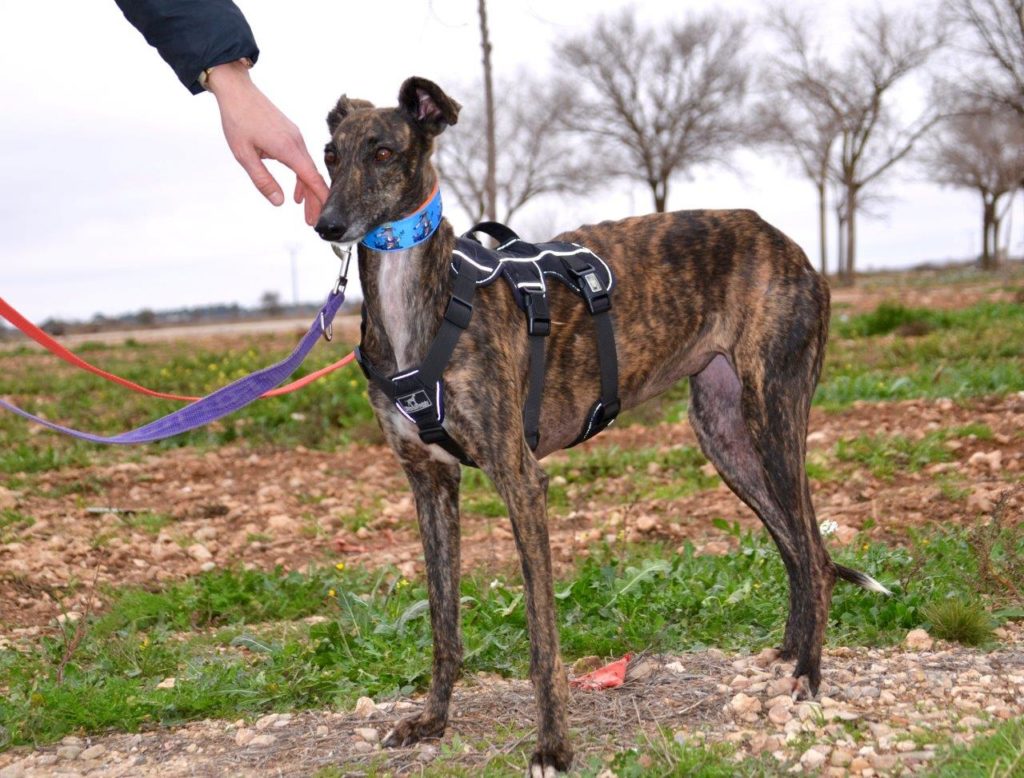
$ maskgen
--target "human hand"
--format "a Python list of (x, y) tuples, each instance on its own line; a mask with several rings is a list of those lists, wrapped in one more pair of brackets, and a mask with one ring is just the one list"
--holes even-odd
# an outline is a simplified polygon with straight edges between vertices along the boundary
[(313, 226), (330, 191), (313, 163), (299, 130), (252, 82), (245, 64), (232, 61), (209, 69), (206, 85), (217, 99), (226, 140), (235, 157), (245, 170), (258, 190), (276, 207), (284, 202), (283, 190), (261, 160), (269, 158), (282, 163), (296, 174), (294, 197), (295, 203), (303, 203), (306, 224)]

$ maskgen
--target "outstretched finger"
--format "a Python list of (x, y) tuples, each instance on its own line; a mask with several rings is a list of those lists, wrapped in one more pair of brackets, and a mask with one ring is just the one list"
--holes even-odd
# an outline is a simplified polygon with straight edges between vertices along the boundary
[(255, 155), (247, 155), (238, 157), (238, 160), (249, 176), (255, 186), (273, 205), (278, 206), (282, 205), (284, 201), (284, 195), (280, 186), (260, 159)]

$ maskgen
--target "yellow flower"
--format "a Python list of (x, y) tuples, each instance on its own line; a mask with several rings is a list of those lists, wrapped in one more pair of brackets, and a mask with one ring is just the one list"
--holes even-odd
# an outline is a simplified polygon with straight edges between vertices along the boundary
[(395, 587), (398, 589), (404, 588), (410, 585), (409, 581), (403, 578), (400, 578)]
[(341, 571), (345, 569), (345, 565), (343, 562), (340, 562), (336, 563), (335, 568), (339, 571)]
[(336, 593), (335, 589), (332, 588), (328, 590), (328, 597), (332, 598), (336, 597)]

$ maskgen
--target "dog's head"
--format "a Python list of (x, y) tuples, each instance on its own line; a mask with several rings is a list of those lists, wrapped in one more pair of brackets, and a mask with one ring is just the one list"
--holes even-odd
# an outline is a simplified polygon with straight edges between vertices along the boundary
[(315, 229), (325, 240), (340, 242), (356, 241), (379, 224), (399, 219), (416, 209), (430, 193), (437, 178), (430, 161), (434, 138), (448, 126), (456, 123), (460, 106), (430, 80), (412, 76), (400, 88), (397, 107), (378, 109), (365, 100), (352, 100), (343, 95), (326, 118), (331, 137), (325, 148), (325, 163), (331, 179), (330, 193)]

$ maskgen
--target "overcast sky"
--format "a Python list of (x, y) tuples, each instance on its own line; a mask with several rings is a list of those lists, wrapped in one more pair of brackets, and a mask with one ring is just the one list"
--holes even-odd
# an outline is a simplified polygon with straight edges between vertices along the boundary
[[(224, 302), (255, 305), (265, 290), (292, 299), (291, 248), (297, 252), (298, 293), (301, 300), (320, 300), (330, 287), (337, 263), (331, 252), (304, 223), (298, 206), (271, 207), (255, 190), (226, 148), (212, 95), (191, 96), (110, 0), (32, 2), (0, 0), (0, 177), (0, 295), (35, 321)], [(253, 79), (301, 129), (318, 163), (326, 136), (324, 116), (341, 92), (393, 106), (400, 83), (413, 73), (433, 79), (452, 92), (477, 78), (481, 64), (475, 0), (305, 0), (291, 3), (239, 0), (262, 51)], [(928, 185), (908, 166), (889, 183), (885, 218), (861, 220), (859, 267), (891, 267), (975, 253), (980, 209), (973, 196)], [(700, 170), (693, 180), (677, 180), (670, 194), (669, 209), (752, 207), (816, 255), (815, 195), (812, 187), (782, 162), (741, 153), (735, 163), (742, 173)], [(496, 74), (512, 77), (518, 69), (549, 73), (552, 41), (587, 30), (596, 16), (622, 7), (620, 0), (489, 0)], [(517, 227), (543, 226), (559, 232), (582, 223), (650, 211), (650, 195), (624, 182), (612, 182), (607, 189), (524, 218)], [(757, 13), (763, 2), (695, 0), (687, 3), (636, 2), (641, 18), (652, 21), (680, 16), (688, 9)], [(830, 38), (841, 48), (849, 9), (867, 9), (873, 2), (824, 2)], [(457, 232), (470, 227), (462, 213), (448, 213)], [(295, 181), (274, 168), (287, 193)], [(551, 236), (526, 233), (537, 241)]]

